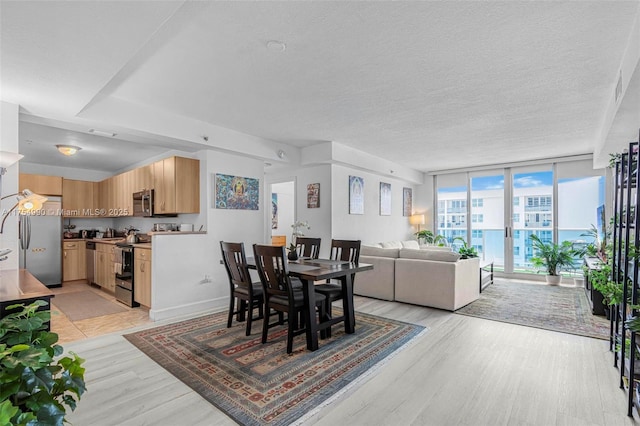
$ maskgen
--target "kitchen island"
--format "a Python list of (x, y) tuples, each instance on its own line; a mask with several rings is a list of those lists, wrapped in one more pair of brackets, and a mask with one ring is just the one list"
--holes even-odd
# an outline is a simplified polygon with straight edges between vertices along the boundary
[[(37, 300), (41, 300), (46, 302), (50, 305), (40, 308), (39, 310), (50, 310), (51, 299), (55, 294), (24, 268), (19, 270), (4, 270), (0, 271), (0, 319), (13, 311), (8, 309), (9, 306), (22, 303), (26, 305), (30, 304)], [(50, 324), (47, 322), (47, 331), (50, 331)]]

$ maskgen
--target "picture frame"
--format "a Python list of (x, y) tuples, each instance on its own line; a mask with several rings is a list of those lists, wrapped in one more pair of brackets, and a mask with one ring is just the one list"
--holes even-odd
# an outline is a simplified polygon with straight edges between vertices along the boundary
[(307, 185), (307, 208), (320, 208), (320, 183), (313, 183)]
[(360, 215), (364, 214), (364, 180), (362, 177), (354, 176), (349, 176), (349, 214), (355, 214)]
[(215, 173), (214, 198), (214, 208), (219, 209), (254, 210), (259, 210), (260, 185), (259, 179), (253, 178)]
[(390, 216), (392, 211), (391, 194), (391, 183), (380, 182), (379, 193), (379, 212), (380, 216)]
[(405, 188), (407, 187), (403, 188), (403, 216), (407, 216), (405, 217), (411, 216), (412, 212), (412, 189), (410, 188)]
[(271, 229), (277, 229), (278, 227), (278, 194), (276, 193), (272, 193), (271, 202), (272, 213), (271, 218)]

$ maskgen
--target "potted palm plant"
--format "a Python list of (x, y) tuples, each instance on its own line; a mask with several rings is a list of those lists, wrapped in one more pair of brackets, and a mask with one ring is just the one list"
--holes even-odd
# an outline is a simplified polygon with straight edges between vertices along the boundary
[(560, 273), (563, 268), (573, 265), (575, 252), (573, 248), (572, 243), (568, 241), (564, 241), (560, 244), (556, 244), (552, 242), (543, 242), (537, 235), (533, 234), (530, 237), (533, 243), (533, 247), (537, 254), (530, 260), (535, 267), (544, 268), (547, 274), (545, 279), (549, 285), (558, 285), (562, 278)]
[(425, 244), (431, 244), (440, 246), (444, 246), (446, 243), (446, 238), (442, 235), (438, 234), (434, 234), (431, 230), (422, 230), (414, 234), (419, 241), (424, 241)]

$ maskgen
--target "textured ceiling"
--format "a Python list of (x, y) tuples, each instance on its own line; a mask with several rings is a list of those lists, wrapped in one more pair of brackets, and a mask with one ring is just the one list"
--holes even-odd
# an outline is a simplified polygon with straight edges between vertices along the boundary
[[(622, 57), (639, 5), (638, 1), (544, 2), (62, 2), (1, 2), (2, 70), (2, 99), (21, 105), (24, 113), (63, 120), (101, 124), (101, 111), (113, 102), (130, 105), (143, 117), (155, 110), (298, 146), (334, 141), (421, 171), (437, 170), (588, 153), (593, 152), (601, 131), (604, 111), (613, 91)], [(287, 50), (279, 53), (266, 48), (269, 40), (285, 41)], [(120, 123), (104, 122), (106, 128)]]

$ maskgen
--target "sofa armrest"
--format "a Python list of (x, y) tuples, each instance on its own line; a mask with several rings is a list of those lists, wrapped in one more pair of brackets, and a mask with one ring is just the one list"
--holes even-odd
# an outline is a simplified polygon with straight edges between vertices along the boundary
[(363, 263), (372, 264), (374, 269), (358, 273), (355, 277), (354, 288), (354, 294), (363, 296), (376, 298), (391, 301), (395, 301), (395, 291), (394, 287), (395, 271), (395, 262), (397, 259), (393, 258), (370, 256), (364, 256), (360, 255), (359, 261)]

